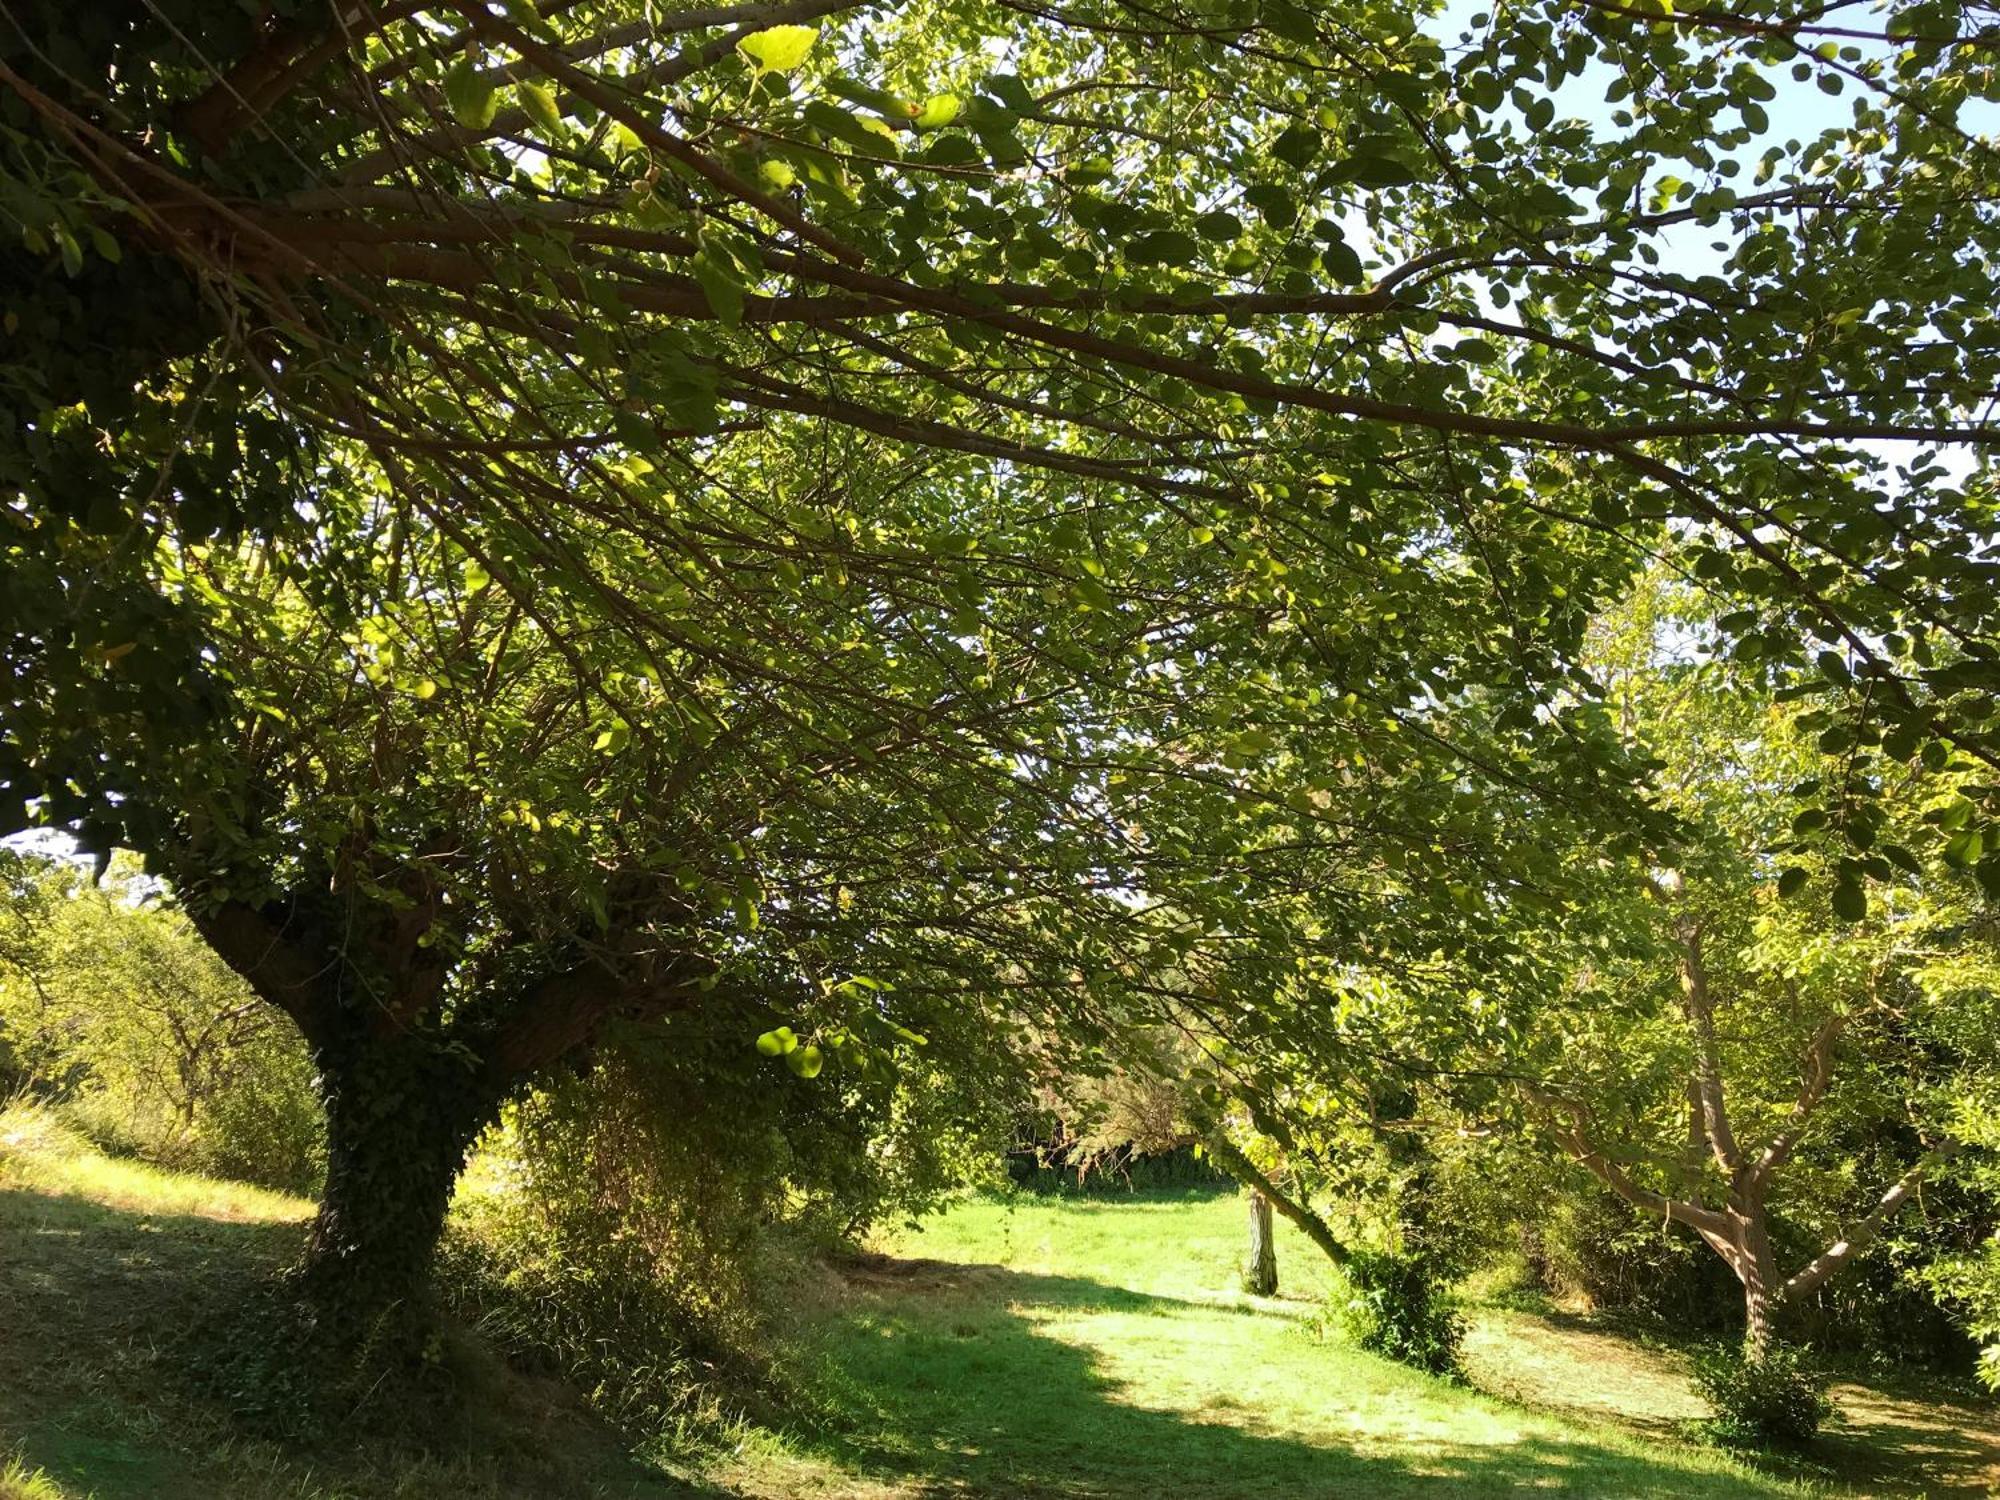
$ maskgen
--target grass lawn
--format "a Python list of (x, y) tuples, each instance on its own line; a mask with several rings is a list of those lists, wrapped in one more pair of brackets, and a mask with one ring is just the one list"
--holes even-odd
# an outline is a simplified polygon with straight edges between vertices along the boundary
[(968, 1203), (853, 1269), (819, 1342), (828, 1385), (845, 1420), (838, 1430), (754, 1443), (706, 1473), (728, 1490), (759, 1496), (1059, 1495), (1232, 1497), (1496, 1495), (1528, 1490), (1598, 1496), (1754, 1496), (1809, 1493), (1802, 1485), (1759, 1474), (1717, 1453), (1629, 1434), (1610, 1424), (1536, 1414), (1307, 1335), (1300, 1322), (1322, 1280), (1316, 1252), (1285, 1226), (1278, 1253), (1291, 1296), (1262, 1300), (1233, 1291), (1244, 1232), (1236, 1199), (1198, 1194), (1098, 1200), (1017, 1199)]
[(1311, 1334), (1307, 1321), (1323, 1273), (1311, 1247), (1281, 1226), (1282, 1296), (1256, 1300), (1234, 1290), (1244, 1224), (1235, 1198), (1193, 1195), (1091, 1200), (973, 1200), (853, 1264), (787, 1289), (800, 1330), (793, 1356), (809, 1396), (785, 1431), (743, 1429), (714, 1451), (642, 1464), (561, 1385), (504, 1369), (465, 1335), (453, 1361), (475, 1398), (457, 1424), (424, 1444), (256, 1442), (240, 1436), (223, 1398), (188, 1375), (187, 1344), (294, 1254), (307, 1205), (295, 1199), (107, 1159), (18, 1111), (0, 1115), (0, 1500), (388, 1500), (738, 1496), (748, 1500), (900, 1500), (944, 1496), (1384, 1497), (1536, 1491), (1594, 1497), (1982, 1493), (2000, 1444), (1989, 1409), (1857, 1388), (1842, 1393), (1853, 1421), (1829, 1441), (1818, 1473), (1771, 1475), (1680, 1439), (1675, 1424), (1693, 1412), (1673, 1358), (1571, 1322), (1497, 1310), (1479, 1314), (1470, 1351), (1476, 1379), (1496, 1395), (1438, 1382)]

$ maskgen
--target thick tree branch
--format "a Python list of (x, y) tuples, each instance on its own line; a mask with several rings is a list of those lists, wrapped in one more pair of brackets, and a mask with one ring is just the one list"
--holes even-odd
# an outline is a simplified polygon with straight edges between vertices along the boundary
[(1640, 1186), (1625, 1168), (1592, 1143), (1585, 1133), (1584, 1108), (1574, 1102), (1529, 1087), (1523, 1090), (1538, 1110), (1546, 1128), (1574, 1158), (1622, 1199), (1664, 1219), (1691, 1227), (1726, 1256), (1734, 1253), (1733, 1226), (1727, 1214), (1686, 1200), (1673, 1198)]
[[(714, 972), (711, 963), (689, 954), (630, 956), (599, 951), (567, 969), (546, 976), (522, 993), (481, 1050), (495, 1078), (504, 1086), (545, 1067), (591, 1041), (604, 1024), (615, 1018), (654, 1019), (690, 1005), (703, 991), (702, 982)], [(643, 939), (633, 932), (623, 946), (631, 948)]]
[(1734, 1177), (1741, 1172), (1743, 1161), (1735, 1143), (1725, 1103), (1714, 1024), (1713, 1002), (1702, 952), (1702, 936), (1699, 924), (1688, 923), (1681, 926), (1679, 972), (1685, 1008), (1693, 1035), (1695, 1050), (1694, 1083), (1710, 1148), (1721, 1171)]
[(1746, 1179), (1754, 1188), (1762, 1188), (1774, 1172), (1790, 1157), (1807, 1124), (1823, 1098), (1831, 1080), (1833, 1047), (1847, 1020), (1845, 1012), (1832, 1016), (1819, 1027), (1808, 1044), (1803, 1060), (1801, 1089), (1783, 1128), (1767, 1145), (1750, 1167)]
[(1338, 1266), (1345, 1266), (1352, 1258), (1351, 1252), (1336, 1238), (1320, 1216), (1289, 1197), (1218, 1129), (1205, 1140), (1210, 1156), (1226, 1171), (1246, 1187), (1265, 1196), (1274, 1209), (1300, 1229)]
[(311, 1046), (322, 1046), (331, 1038), (336, 1000), (329, 983), (333, 965), (316, 958), (289, 938), (282, 923), (263, 910), (233, 899), (209, 908), (190, 907), (189, 918), (214, 951), (266, 1001), (289, 1015)]
[(1864, 1252), (1879, 1236), (1883, 1228), (1932, 1171), (1963, 1149), (1963, 1143), (1952, 1139), (1927, 1153), (1884, 1192), (1870, 1213), (1825, 1251), (1784, 1283), (1776, 1297), (1781, 1304), (1809, 1295), (1844, 1266)]

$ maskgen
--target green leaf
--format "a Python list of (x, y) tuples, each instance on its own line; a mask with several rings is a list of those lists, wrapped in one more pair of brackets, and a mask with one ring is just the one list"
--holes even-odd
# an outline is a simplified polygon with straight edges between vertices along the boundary
[(456, 120), (468, 129), (482, 130), (488, 128), (497, 114), (498, 102), (495, 86), (491, 79), (481, 76), (472, 53), (468, 51), (460, 56), (447, 73), (444, 86), (447, 102)]
[(1203, 214), (1194, 220), (1194, 229), (1201, 237), (1218, 242), (1230, 242), (1242, 235), (1242, 223), (1235, 215), (1221, 209)]
[(959, 116), (963, 102), (952, 93), (930, 95), (911, 123), (919, 129), (938, 129), (950, 124)]
[(1193, 263), (1200, 255), (1200, 246), (1194, 235), (1180, 230), (1162, 230), (1142, 235), (1127, 247), (1127, 258), (1136, 265), (1157, 264), (1184, 267)]
[(817, 1045), (808, 1044), (786, 1053), (786, 1064), (793, 1074), (803, 1079), (815, 1078), (822, 1070), (824, 1058), (821, 1050)]
[(1321, 263), (1326, 272), (1337, 282), (1343, 285), (1358, 285), (1366, 279), (1366, 273), (1359, 255), (1343, 240), (1336, 239), (1328, 242), (1322, 252)]
[(1989, 898), (2000, 900), (2000, 853), (1981, 860), (1973, 873), (1982, 889)]
[(661, 446), (659, 435), (654, 423), (642, 413), (624, 408), (615, 408), (611, 414), (613, 432), (620, 442), (629, 448), (641, 452), (658, 452)]
[(737, 44), (738, 52), (753, 65), (757, 77), (769, 72), (788, 73), (800, 67), (820, 35), (817, 27), (793, 24), (771, 27), (742, 38)]
[(692, 265), (693, 273), (718, 321), (730, 329), (741, 325), (746, 291), (741, 278), (734, 266), (705, 251), (696, 257)]
[(1864, 920), (1868, 911), (1868, 898), (1864, 887), (1857, 879), (1843, 879), (1834, 886), (1831, 903), (1833, 912), (1844, 921), (1854, 923)]
[(1255, 184), (1245, 189), (1243, 198), (1276, 228), (1289, 228), (1298, 220), (1299, 212), (1296, 201), (1288, 190), (1275, 184)]
[(1783, 898), (1789, 899), (1799, 894), (1809, 881), (1809, 871), (1803, 867), (1793, 866), (1785, 868), (1780, 875), (1777, 886), (1779, 895)]
[(1282, 132), (1271, 145), (1271, 153), (1276, 159), (1298, 170), (1304, 170), (1318, 155), (1323, 141), (1318, 131), (1302, 124), (1294, 124)]
[(524, 80), (516, 85), (516, 93), (523, 110), (550, 135), (562, 135), (565, 131), (565, 125), (552, 88), (539, 82)]

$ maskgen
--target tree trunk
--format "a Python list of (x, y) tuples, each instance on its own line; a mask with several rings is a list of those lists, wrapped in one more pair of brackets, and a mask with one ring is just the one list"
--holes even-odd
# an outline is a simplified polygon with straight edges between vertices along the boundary
[(1276, 1294), (1278, 1282), (1271, 1201), (1262, 1192), (1253, 1190), (1248, 1198), (1250, 1241), (1243, 1281), (1245, 1290), (1255, 1295), (1271, 1297)]
[(1777, 1310), (1777, 1287), (1765, 1211), (1761, 1200), (1736, 1207), (1741, 1251), (1734, 1264), (1744, 1292), (1745, 1311), (1744, 1358), (1751, 1363), (1761, 1363), (1769, 1353), (1775, 1338), (1774, 1321)]
[(391, 1354), (422, 1339), (429, 1315), (428, 1280), (451, 1195), (472, 1142), (498, 1115), (500, 1091), (483, 1071), (422, 1033), (404, 1033), (316, 1051), (327, 1126), (328, 1165), (324, 1190), (296, 1281), (313, 1336), (352, 1353)]
[(1744, 1288), (1746, 1321), (1743, 1348), (1744, 1359), (1751, 1364), (1761, 1364), (1768, 1355), (1774, 1340), (1772, 1298), (1760, 1281), (1745, 1281)]

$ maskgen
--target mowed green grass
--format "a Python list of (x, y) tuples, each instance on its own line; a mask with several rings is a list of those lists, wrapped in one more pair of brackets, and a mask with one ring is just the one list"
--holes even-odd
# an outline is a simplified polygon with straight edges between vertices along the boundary
[(1235, 1290), (1244, 1229), (1236, 1198), (1197, 1194), (1084, 1200), (1015, 1197), (965, 1203), (849, 1273), (816, 1343), (834, 1416), (822, 1429), (753, 1444), (707, 1472), (721, 1487), (756, 1496), (1036, 1495), (1237, 1497), (1497, 1495), (1528, 1491), (1595, 1496), (1758, 1496), (1811, 1493), (1697, 1446), (1647, 1440), (1609, 1426), (1538, 1415), (1310, 1335), (1302, 1316), (1325, 1282), (1316, 1252), (1286, 1228), (1280, 1240), (1281, 1297), (1257, 1300)]
[[(1632, 1431), (1622, 1406), (1682, 1400), (1673, 1367), (1621, 1340), (1522, 1316), (1481, 1318), (1479, 1360), (1529, 1406), (1437, 1381), (1312, 1334), (1309, 1318), (1328, 1280), (1316, 1252), (1281, 1225), (1281, 1297), (1255, 1300), (1236, 1290), (1244, 1211), (1234, 1195), (969, 1200), (857, 1264), (772, 1290), (793, 1305), (792, 1416), (769, 1429), (737, 1426), (702, 1454), (634, 1451), (556, 1381), (507, 1370), (460, 1331), (454, 1358), (469, 1397), (463, 1419), (418, 1441), (384, 1442), (365, 1421), (313, 1443), (248, 1438), (189, 1351), (295, 1254), (309, 1206), (301, 1200), (103, 1157), (34, 1112), (0, 1111), (0, 1500), (433, 1500), (539, 1500), (698, 1495), (760, 1500), (915, 1500), (919, 1497), (1381, 1497), (1549, 1492), (1580, 1496), (1767, 1496), (1821, 1492), (1675, 1438), (1668, 1422)], [(1850, 1443), (1889, 1463), (1824, 1493), (1969, 1493), (1992, 1444), (1971, 1442), (1972, 1409), (1913, 1398)]]

